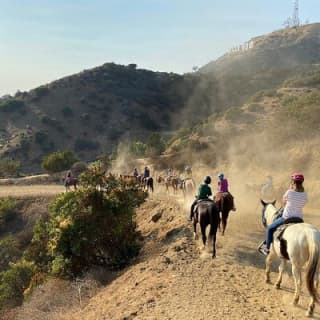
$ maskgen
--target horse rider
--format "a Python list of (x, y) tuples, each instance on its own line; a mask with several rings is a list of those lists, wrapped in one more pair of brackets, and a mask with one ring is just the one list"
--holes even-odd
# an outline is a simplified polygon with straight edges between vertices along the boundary
[(65, 184), (69, 184), (71, 182), (72, 176), (70, 169), (67, 173), (65, 180)]
[(265, 245), (262, 245), (259, 251), (265, 255), (268, 255), (270, 251), (270, 247), (273, 241), (273, 235), (276, 229), (281, 225), (285, 223), (288, 218), (303, 218), (303, 207), (307, 202), (308, 198), (303, 186), (304, 178), (303, 174), (299, 173), (293, 173), (291, 176), (290, 187), (283, 196), (283, 200), (284, 208), (280, 209), (279, 213), (282, 211), (281, 217), (277, 218), (274, 222), (267, 227), (266, 237), (266, 241)]
[(139, 175), (137, 168), (134, 168), (134, 172), (133, 174), (137, 179)]
[[(233, 201), (234, 197), (232, 195), (229, 191), (228, 186), (229, 188), (228, 180), (225, 178), (224, 173), (219, 173), (218, 176), (218, 186), (217, 193), (228, 193), (232, 198)], [(235, 211), (236, 211), (236, 209), (233, 202), (233, 206), (232, 210)]]
[(144, 169), (143, 180), (145, 180), (150, 177), (150, 170), (147, 165)]
[(173, 172), (172, 168), (168, 168), (167, 173), (167, 181), (170, 181), (171, 180), (173, 176)]
[(212, 191), (209, 185), (211, 182), (211, 178), (212, 177), (208, 176), (204, 179), (204, 183), (199, 186), (198, 193), (195, 200), (192, 204), (191, 206), (190, 213), (189, 221), (192, 221), (194, 216), (194, 211), (195, 207), (199, 200), (203, 200), (214, 201), (209, 198), (211, 195), (212, 197)]
[(192, 171), (191, 167), (187, 166), (186, 165), (184, 172), (185, 170), (185, 180), (187, 179), (191, 179), (192, 177)]

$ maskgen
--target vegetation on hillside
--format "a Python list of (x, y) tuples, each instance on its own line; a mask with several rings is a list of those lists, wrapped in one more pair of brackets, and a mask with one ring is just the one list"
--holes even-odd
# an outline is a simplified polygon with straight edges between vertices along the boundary
[[(136, 229), (135, 216), (135, 209), (145, 201), (147, 194), (133, 185), (128, 186), (110, 174), (107, 178), (104, 169), (99, 162), (83, 172), (80, 177), (82, 187), (77, 191), (65, 193), (56, 197), (50, 205), (50, 215), (38, 219), (34, 226), (32, 240), (26, 241), (26, 246), (22, 246), (17, 238), (6, 236), (0, 238), (0, 255), (1, 259), (0, 270), (0, 309), (12, 307), (21, 304), (26, 289), (31, 288), (48, 275), (66, 278), (73, 278), (81, 275), (94, 265), (100, 265), (106, 268), (121, 268), (128, 264), (132, 258), (138, 254), (140, 248), (139, 235)], [(17, 212), (17, 206), (14, 200), (0, 200), (0, 227), (5, 227)]]

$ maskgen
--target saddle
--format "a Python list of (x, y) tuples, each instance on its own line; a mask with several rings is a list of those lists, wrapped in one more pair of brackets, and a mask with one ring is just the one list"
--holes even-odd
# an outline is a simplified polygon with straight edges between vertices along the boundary
[(210, 199), (201, 199), (197, 201), (197, 203), (194, 208), (194, 213), (198, 212), (197, 211), (197, 207), (198, 209), (199, 204), (206, 205), (208, 208), (211, 204), (212, 206), (213, 201)]
[(284, 238), (283, 240), (283, 234), (286, 229), (290, 226), (298, 223), (302, 223), (305, 221), (301, 218), (297, 217), (293, 217), (285, 220), (284, 224), (278, 227), (274, 233), (274, 239), (277, 239), (280, 243), (280, 250), (281, 256), (287, 260), (290, 260), (289, 257), (287, 250), (287, 242)]

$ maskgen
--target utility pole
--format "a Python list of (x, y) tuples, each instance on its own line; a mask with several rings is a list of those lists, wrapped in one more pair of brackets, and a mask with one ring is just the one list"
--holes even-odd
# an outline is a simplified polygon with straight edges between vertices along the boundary
[(298, 27), (300, 26), (299, 9), (299, 0), (295, 0), (294, 3), (294, 9), (292, 19), (292, 23), (293, 27)]

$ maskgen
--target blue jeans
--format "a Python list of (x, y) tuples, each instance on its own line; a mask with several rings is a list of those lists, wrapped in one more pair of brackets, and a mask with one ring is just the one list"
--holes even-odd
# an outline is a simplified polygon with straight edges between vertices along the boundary
[(271, 245), (271, 244), (273, 240), (273, 235), (275, 231), (278, 227), (284, 223), (285, 219), (283, 217), (279, 217), (281, 218), (276, 219), (272, 224), (268, 226), (267, 230), (266, 241), (266, 246), (269, 250)]

